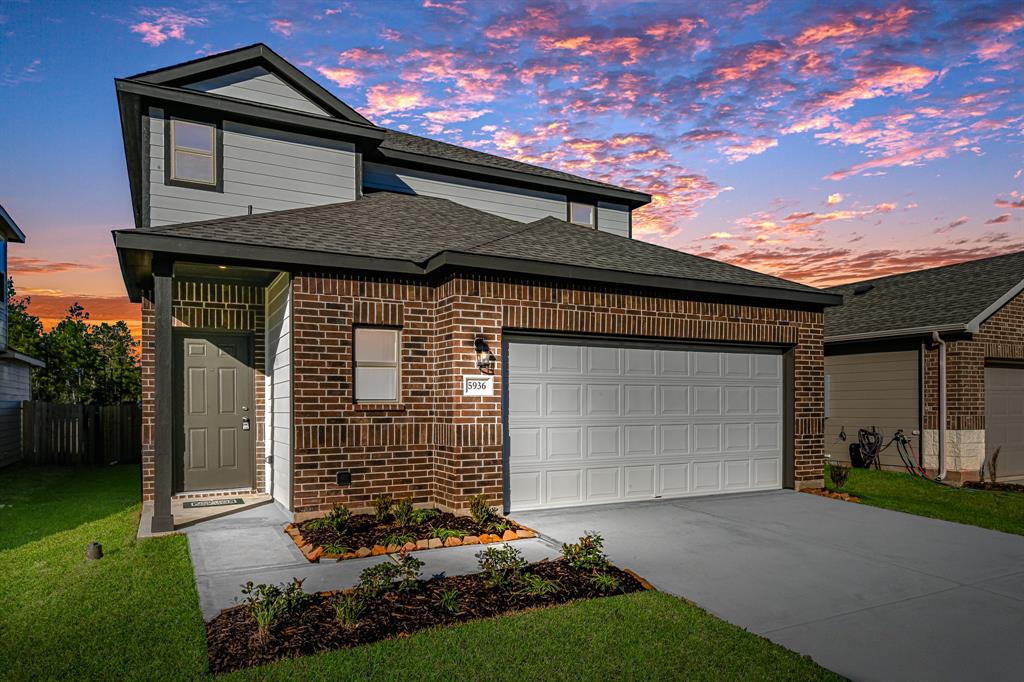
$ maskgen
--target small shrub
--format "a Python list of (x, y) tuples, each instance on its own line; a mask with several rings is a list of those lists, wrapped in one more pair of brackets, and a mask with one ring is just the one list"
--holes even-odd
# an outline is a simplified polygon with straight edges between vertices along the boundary
[(421, 570), (424, 565), (424, 561), (403, 552), (398, 561), (399, 573), (399, 584), (398, 589), (401, 591), (411, 591), (417, 589), (420, 585), (420, 574)]
[(462, 612), (459, 605), (460, 593), (457, 588), (451, 588), (442, 591), (438, 599), (438, 605), (453, 615), (458, 615)]
[(327, 554), (345, 554), (353, 551), (352, 548), (345, 544), (340, 542), (336, 542), (332, 543), (323, 544), (323, 552)]
[(841, 489), (846, 484), (850, 471), (849, 467), (835, 465), (834, 463), (829, 466), (829, 477), (834, 486), (837, 490)]
[(435, 509), (431, 509), (417, 509), (412, 512), (412, 524), (419, 525), (427, 523), (440, 515), (439, 511)]
[(620, 585), (620, 581), (614, 576), (607, 573), (598, 573), (590, 577), (591, 582), (595, 587), (595, 588), (604, 593), (611, 593), (617, 591)]
[(494, 515), (494, 510), (489, 504), (486, 496), (482, 494), (478, 494), (471, 497), (469, 501), (470, 515), (472, 519), (476, 524), (483, 525), (487, 523)]
[(385, 561), (363, 569), (360, 575), (360, 581), (356, 589), (368, 597), (378, 597), (390, 591), (393, 587), (394, 582), (403, 571), (399, 565), (391, 561)]
[(464, 531), (455, 529), (443, 528), (438, 528), (436, 529), (432, 529), (433, 536), (444, 542), (453, 537), (456, 538), (461, 539), (468, 534)]
[(401, 531), (396, 531), (386, 535), (380, 540), (380, 544), (386, 545), (396, 545), (400, 547), (405, 544), (416, 540), (415, 536), (407, 532)]
[(404, 498), (395, 503), (391, 511), (392, 516), (395, 523), (398, 527), (403, 528), (407, 527), (411, 524), (414, 510), (412, 500), (408, 498)]
[(350, 592), (338, 595), (333, 604), (337, 620), (343, 625), (348, 626), (354, 625), (358, 620), (365, 608), (365, 602), (357, 589)]
[(350, 517), (350, 513), (348, 509), (340, 505), (335, 505), (324, 517), (313, 519), (304, 524), (307, 529), (312, 530), (333, 530), (342, 533), (347, 532), (347, 525)]
[(378, 522), (382, 522), (386, 521), (390, 513), (393, 502), (392, 496), (385, 494), (376, 497), (373, 501), (373, 505), (376, 519)]
[(269, 634), (272, 624), (278, 617), (294, 612), (309, 600), (309, 595), (302, 591), (303, 580), (294, 578), (290, 584), (284, 584), (280, 586), (268, 584), (254, 584), (251, 580), (243, 586), (242, 593), (245, 597), (246, 604), (257, 626), (257, 636), (265, 639)]
[(509, 530), (513, 528), (512, 524), (506, 520), (501, 520), (491, 524), (491, 528), (492, 532), (502, 536), (507, 530)]
[(508, 587), (518, 581), (522, 570), (527, 564), (520, 551), (512, 545), (505, 545), (501, 546), (490, 546), (475, 555), (480, 569), (487, 574), (486, 582), (488, 586), (498, 588)]
[(578, 543), (572, 544), (562, 544), (562, 555), (570, 566), (578, 570), (593, 572), (601, 571), (607, 567), (608, 561), (603, 551), (603, 537), (594, 531), (587, 531), (584, 536), (580, 537)]
[(517, 582), (517, 593), (524, 594), (535, 597), (543, 596), (557, 592), (561, 588), (560, 584), (556, 581), (539, 576), (531, 573), (527, 573), (520, 576)]

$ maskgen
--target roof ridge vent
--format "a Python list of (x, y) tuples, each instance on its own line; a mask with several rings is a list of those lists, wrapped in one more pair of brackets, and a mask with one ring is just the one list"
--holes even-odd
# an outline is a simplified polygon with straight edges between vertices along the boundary
[(876, 285), (869, 283), (861, 284), (855, 286), (853, 291), (854, 295), (862, 295), (867, 293), (874, 289)]

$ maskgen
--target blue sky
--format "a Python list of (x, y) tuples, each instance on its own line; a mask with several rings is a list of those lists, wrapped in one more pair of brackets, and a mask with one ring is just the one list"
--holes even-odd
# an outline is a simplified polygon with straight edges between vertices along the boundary
[(138, 318), (124, 295), (108, 230), (132, 224), (113, 82), (117, 78), (261, 40), (379, 124), (650, 191), (656, 200), (634, 217), (638, 237), (819, 286), (1024, 249), (1023, 140), (1024, 6), (1018, 1), (816, 3), (779, 0), (712, 2), (513, 1), (502, 3), (439, 0), (400, 2), (170, 2), (163, 4), (4, 1), (0, 6), (0, 153), (0, 200), (30, 236), (28, 245), (11, 248), (11, 269), (19, 290), (32, 294), (34, 309), (48, 319), (78, 298), (100, 319)]

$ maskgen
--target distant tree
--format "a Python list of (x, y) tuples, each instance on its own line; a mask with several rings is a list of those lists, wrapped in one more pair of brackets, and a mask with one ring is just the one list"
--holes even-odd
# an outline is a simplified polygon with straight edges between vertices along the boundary
[(18, 296), (15, 289), (13, 278), (7, 278), (8, 311), (8, 347), (12, 349), (34, 357), (39, 356), (43, 331), (43, 327), (39, 318), (30, 314), (28, 310), (31, 300), (30, 296)]
[(35, 399), (54, 403), (108, 404), (138, 401), (141, 396), (141, 375), (138, 359), (138, 344), (124, 321), (94, 325), (89, 321), (89, 313), (77, 302), (68, 308), (64, 318), (48, 332), (44, 332), (40, 319), (28, 313), (30, 297), (17, 297), (12, 279), (8, 279), (9, 347), (42, 360), (47, 366), (32, 370), (32, 392)]

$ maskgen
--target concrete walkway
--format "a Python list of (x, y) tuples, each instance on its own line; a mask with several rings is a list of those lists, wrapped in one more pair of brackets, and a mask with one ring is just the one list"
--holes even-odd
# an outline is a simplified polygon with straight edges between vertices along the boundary
[[(288, 520), (280, 508), (272, 503), (195, 524), (183, 530), (188, 539), (204, 619), (209, 620), (222, 610), (241, 602), (240, 589), (249, 579), (256, 583), (283, 583), (295, 577), (305, 580), (303, 587), (308, 592), (342, 589), (355, 586), (364, 567), (393, 559), (389, 555), (342, 561), (326, 560), (312, 564), (306, 560), (283, 529)], [(426, 563), (422, 571), (424, 577), (465, 574), (479, 571), (475, 554), (481, 546), (467, 546), (416, 552), (416, 556)], [(541, 539), (516, 540), (515, 545), (530, 562), (557, 556), (559, 548)]]
[(515, 519), (561, 541), (571, 541), (591, 528), (603, 533), (609, 555), (616, 564), (633, 569), (661, 590), (683, 596), (726, 620), (772, 640), (854, 680), (1019, 680), (1024, 673), (1024, 537), (787, 491), (516, 513)]

